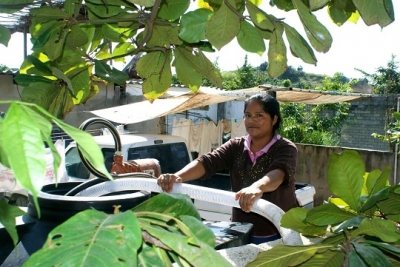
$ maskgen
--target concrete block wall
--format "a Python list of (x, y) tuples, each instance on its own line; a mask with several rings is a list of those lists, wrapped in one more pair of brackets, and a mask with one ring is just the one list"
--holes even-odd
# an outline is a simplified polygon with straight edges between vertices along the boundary
[(351, 106), (349, 112), (348, 125), (345, 126), (342, 131), (342, 137), (340, 141), (340, 146), (345, 147), (386, 151), (390, 151), (390, 147), (388, 143), (381, 141), (371, 136), (374, 133), (385, 135), (385, 125), (388, 120), (392, 121), (391, 114), (397, 110), (397, 99), (400, 95), (391, 95), (389, 96), (378, 96), (364, 99), (360, 101), (351, 102)]

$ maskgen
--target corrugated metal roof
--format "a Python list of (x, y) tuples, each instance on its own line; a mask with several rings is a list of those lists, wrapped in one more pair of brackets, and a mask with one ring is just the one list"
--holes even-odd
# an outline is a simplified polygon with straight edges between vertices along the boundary
[(9, 68), (2, 70), (0, 68), (0, 74), (9, 75), (14, 75), (18, 74), (19, 70), (20, 69), (7, 69)]

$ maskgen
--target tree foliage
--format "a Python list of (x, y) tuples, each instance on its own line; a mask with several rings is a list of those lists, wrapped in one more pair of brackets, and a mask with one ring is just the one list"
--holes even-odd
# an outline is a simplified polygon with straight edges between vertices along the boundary
[[(260, 2), (251, 0), (208, 0), (199, 2), (198, 9), (189, 10), (190, 0), (66, 0), (61, 7), (55, 2), (43, 1), (41, 5), (29, 9), (31, 24), (29, 28), (32, 44), (32, 53), (23, 63), (16, 81), (24, 87), (22, 100), (38, 104), (61, 119), (78, 104), (85, 103), (98, 91), (97, 80), (123, 85), (128, 78), (127, 74), (116, 69), (108, 62), (112, 61), (123, 61), (125, 57), (143, 53), (136, 67), (137, 72), (143, 80), (143, 95), (151, 101), (163, 95), (171, 86), (173, 66), (180, 81), (196, 93), (205, 77), (215, 86), (221, 88), (223, 80), (220, 73), (207, 58), (205, 53), (219, 50), (236, 38), (241, 48), (248, 52), (262, 54), (266, 52), (268, 56), (267, 72), (270, 78), (279, 77), (287, 68), (287, 50), (307, 64), (316, 64), (317, 60), (314, 52), (328, 52), (332, 43), (332, 37), (325, 26), (319, 22), (313, 12), (326, 7), (329, 15), (334, 23), (341, 25), (349, 20), (357, 20), (359, 16), (368, 25), (378, 24), (382, 27), (389, 25), (394, 19), (392, 0), (375, 0), (366, 5), (363, 0), (326, 1), (278, 0), (269, 3), (284, 11), (296, 10), (302, 25), (292, 26), (259, 7)], [(33, 0), (7, 0), (0, 6), (1, 12), (12, 14), (33, 3)], [(7, 45), (11, 35), (4, 26), (0, 26), (0, 43)], [(299, 32), (302, 26), (306, 36)]]
[[(281, 130), (282, 135), (297, 143), (301, 143), (321, 145), (338, 145), (340, 140), (342, 128), (348, 117), (349, 103), (341, 103), (314, 105), (309, 105), (298, 103), (285, 103), (281, 105), (283, 120), (283, 126)], [(323, 85), (316, 88), (314, 90), (325, 91), (346, 92), (350, 90), (350, 84), (343, 81), (349, 80), (340, 73), (336, 73), (333, 78), (326, 77), (323, 82)]]
[(392, 55), (392, 59), (388, 62), (386, 67), (382, 67), (382, 66), (377, 69), (375, 73), (371, 74), (359, 69), (358, 70), (363, 73), (365, 77), (369, 80), (371, 84), (374, 89), (374, 94), (400, 94), (400, 73), (398, 70), (398, 63), (395, 59), (395, 55)]
[(311, 245), (302, 247), (284, 246), (277, 246), (267, 251), (259, 253), (256, 259), (248, 265), (249, 267), (265, 265), (280, 266), (398, 266), (400, 258), (400, 235), (399, 231), (400, 211), (398, 204), (400, 197), (400, 185), (389, 186), (388, 180), (391, 168), (387, 167), (382, 171), (378, 169), (366, 172), (364, 163), (358, 152), (346, 150), (341, 153), (332, 155), (328, 167), (328, 175), (327, 179), (332, 195), (325, 203), (310, 210), (303, 208), (293, 208), (282, 217), (281, 225), (299, 232), (308, 237), (320, 237), (319, 241)]

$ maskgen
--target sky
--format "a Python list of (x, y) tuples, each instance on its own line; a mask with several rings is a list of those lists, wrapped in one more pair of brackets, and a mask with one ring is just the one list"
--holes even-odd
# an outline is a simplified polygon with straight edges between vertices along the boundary
[[(331, 48), (327, 53), (322, 53), (314, 52), (318, 61), (316, 66), (307, 64), (296, 58), (288, 51), (288, 65), (296, 68), (302, 66), (304, 72), (332, 76), (337, 72), (342, 72), (347, 78), (361, 78), (365, 75), (354, 69), (360, 69), (370, 74), (375, 73), (379, 67), (386, 67), (394, 54), (396, 56), (395, 61), (400, 61), (400, 20), (396, 20), (385, 28), (381, 29), (379, 25), (367, 26), (361, 19), (355, 24), (348, 21), (340, 27), (331, 22), (326, 9), (322, 9), (316, 13), (317, 18), (327, 27), (333, 38), (333, 42)], [(267, 59), (267, 51), (261, 56), (243, 51), (235, 39), (232, 42), (215, 53), (206, 53), (206, 55), (213, 63), (217, 58), (219, 66), (222, 71), (229, 71), (238, 69), (243, 65), (245, 56), (247, 55), (249, 64), (255, 67), (268, 60)], [(23, 35), (20, 33), (14, 33), (7, 47), (0, 43), (0, 63), (9, 67), (18, 68), (23, 61)], [(285, 20), (289, 25), (293, 26), (306, 38), (305, 34), (296, 12), (292, 11), (288, 12), (284, 12), (270, 7), (267, 0), (265, 0), (263, 6), (267, 12)], [(400, 16), (400, 0), (393, 0), (395, 15)], [(116, 65), (120, 70), (123, 66)]]

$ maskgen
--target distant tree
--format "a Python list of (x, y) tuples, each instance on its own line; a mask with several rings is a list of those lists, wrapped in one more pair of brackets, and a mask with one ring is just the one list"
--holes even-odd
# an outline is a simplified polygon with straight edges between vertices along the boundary
[(256, 76), (254, 72), (253, 68), (248, 62), (248, 57), (246, 54), (244, 64), (237, 70), (238, 86), (241, 88), (250, 88), (258, 85), (259, 81)]
[(264, 62), (260, 64), (258, 68), (259, 68), (260, 71), (266, 71), (268, 66), (268, 62)]
[(395, 61), (395, 55), (392, 55), (392, 59), (388, 62), (387, 67), (379, 67), (375, 74), (370, 74), (362, 70), (356, 69), (357, 70), (364, 74), (364, 75), (370, 82), (370, 83), (374, 89), (374, 93), (379, 94), (400, 94), (400, 74), (398, 71), (398, 63), (400, 62)]

